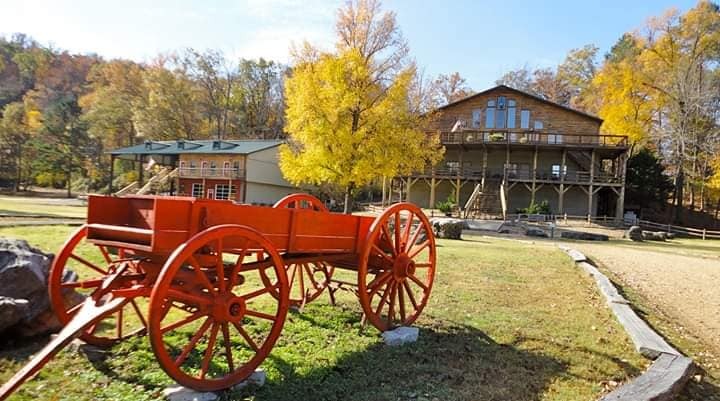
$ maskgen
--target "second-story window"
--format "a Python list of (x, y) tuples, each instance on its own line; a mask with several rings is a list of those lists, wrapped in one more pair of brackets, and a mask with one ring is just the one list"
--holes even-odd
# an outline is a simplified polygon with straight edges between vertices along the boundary
[(496, 105), (495, 100), (489, 100), (487, 104), (486, 115), (485, 128), (486, 128), (490, 129), (495, 128), (495, 117)]
[(507, 114), (506, 106), (507, 106), (506, 102), (506, 98), (501, 96), (502, 97), (498, 97), (497, 107), (496, 114), (496, 119), (495, 123), (497, 128), (506, 128), (506, 112)]
[(472, 128), (480, 128), (481, 124), (481, 109), (474, 109), (472, 112)]
[(520, 128), (523, 129), (529, 129), (530, 114), (530, 110), (521, 110), (520, 124)]
[(507, 127), (508, 129), (512, 129), (516, 128), (516, 101), (514, 100), (508, 100), (507, 117)]
[(540, 130), (544, 129), (544, 125), (542, 121), (536, 120), (534, 122), (534, 129), (536, 130)]

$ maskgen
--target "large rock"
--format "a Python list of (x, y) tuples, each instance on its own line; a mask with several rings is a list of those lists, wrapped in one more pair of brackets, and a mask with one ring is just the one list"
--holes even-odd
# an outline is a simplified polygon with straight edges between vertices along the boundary
[(660, 231), (655, 232), (653, 231), (642, 231), (642, 239), (644, 240), (655, 241), (665, 241), (669, 238), (666, 232)]
[(643, 239), (642, 231), (641, 227), (637, 226), (631, 226), (626, 233), (626, 237), (631, 240), (634, 241), (642, 241)]
[(546, 238), (549, 236), (548, 235), (543, 229), (535, 227), (528, 227), (525, 233), (525, 235), (535, 237), (539, 237)]
[(430, 222), (435, 232), (436, 237), (442, 238), (453, 239), (461, 239), (462, 230), (466, 225), (465, 221), (461, 219), (447, 218), (432, 218)]
[(563, 231), (561, 234), (561, 238), (581, 240), (596, 241), (609, 241), (608, 235), (585, 232), (573, 231)]
[(10, 329), (16, 330), (20, 335), (34, 335), (58, 329), (59, 325), (51, 310), (47, 289), (47, 282), (49, 269), (53, 256), (30, 246), (26, 241), (6, 238), (0, 238), (0, 332)]

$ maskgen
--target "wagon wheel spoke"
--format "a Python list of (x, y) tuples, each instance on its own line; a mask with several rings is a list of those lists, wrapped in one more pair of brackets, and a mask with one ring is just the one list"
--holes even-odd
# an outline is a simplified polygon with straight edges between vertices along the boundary
[[(314, 273), (312, 268), (307, 264), (304, 265), (304, 270), (308, 277), (310, 281), (312, 286), (317, 290), (321, 289), (322, 286), (317, 281), (314, 276)], [(317, 271), (321, 271), (323, 270), (319, 270)]]
[(124, 308), (120, 307), (117, 312), (116, 325), (116, 334), (118, 339), (122, 338), (123, 316), (123, 312)]
[(391, 293), (389, 299), (389, 306), (388, 311), (387, 320), (389, 327), (393, 327), (393, 324), (397, 294), (397, 282), (394, 281), (391, 283), (392, 287)]
[(202, 270), (202, 268), (200, 264), (194, 256), (192, 256), (188, 259), (190, 264), (193, 268), (194, 275), (207, 290), (212, 294), (216, 294), (215, 288), (209, 280), (207, 276)]
[(395, 254), (399, 254), (401, 251), (401, 223), (400, 212), (398, 211), (394, 216), (394, 246)]
[(409, 215), (406, 221), (402, 236), (402, 242), (400, 247), (399, 252), (406, 252), (407, 248), (408, 241), (410, 236), (410, 232), (412, 228), (412, 224), (415, 217), (414, 213), (409, 211)]
[(86, 266), (90, 268), (103, 275), (107, 275), (108, 273), (107, 271), (90, 262), (83, 258), (71, 252), (70, 257), (72, 258)]
[(411, 260), (412, 259), (416, 256), (422, 251), (430, 246), (430, 242), (427, 240), (422, 243), (422, 244), (417, 246), (416, 248), (412, 249), (408, 252), (408, 256)]
[(160, 330), (162, 334), (180, 327), (191, 323), (197, 320), (206, 315), (205, 313), (199, 311), (182, 319), (168, 325), (162, 327)]
[(390, 284), (386, 285), (385, 289), (381, 297), (376, 310), (375, 311), (375, 315), (379, 315), (381, 311), (383, 306), (386, 302), (391, 289), (392, 283), (388, 283)]
[(370, 296), (376, 293), (387, 281), (391, 279), (392, 275), (392, 271), (386, 271), (371, 281), (367, 286)]
[(223, 259), (223, 245), (222, 238), (218, 238), (217, 242), (216, 257), (217, 258), (216, 263), (216, 270), (218, 286), (220, 293), (224, 293), (226, 289), (225, 275)]
[(211, 300), (201, 296), (184, 292), (174, 289), (169, 289), (167, 294), (170, 299), (180, 301), (189, 304), (210, 305), (212, 301)]
[(418, 305), (415, 299), (413, 292), (410, 287), (407, 281), (403, 281), (403, 286), (414, 309), (416, 310), (418, 309)]
[(409, 277), (408, 278), (412, 280), (412, 281), (423, 289), (423, 291), (427, 291), (428, 289), (428, 287), (420, 280), (415, 276), (411, 274), (407, 276)]
[(214, 353), (215, 344), (217, 339), (217, 335), (219, 330), (219, 325), (214, 323), (212, 326), (210, 336), (208, 342), (201, 365), (201, 369), (200, 378), (204, 379), (208, 371), (210, 365), (210, 361)]
[(190, 340), (182, 350), (179, 356), (175, 360), (175, 364), (179, 367), (183, 365), (190, 353), (195, 347), (200, 339), (204, 336), (207, 331), (212, 323), (211, 318), (207, 318), (200, 328)]
[(382, 232), (385, 237), (392, 252), (393, 257), (397, 257), (397, 252), (396, 252), (394, 243), (392, 241), (393, 236), (390, 233), (389, 227), (388, 226), (386, 221), (382, 226)]
[(386, 261), (391, 264), (395, 263), (394, 262), (394, 261), (391, 257), (387, 255), (385, 251), (384, 251), (378, 246), (374, 244), (373, 243), (372, 247), (377, 253), (380, 256)]
[(274, 322), (276, 319), (276, 317), (272, 315), (266, 313), (248, 309), (244, 312), (247, 316), (251, 316), (267, 320)]
[(110, 264), (113, 262), (106, 248), (103, 246), (98, 245), (98, 247), (103, 256), (104, 260), (105, 258), (106, 263)]
[(233, 322), (233, 324), (237, 331), (254, 351), (257, 352), (259, 351), (259, 348), (256, 343), (242, 326), (241, 324), (237, 322)]
[(409, 252), (416, 243), (418, 239), (419, 235), (422, 231), (426, 231), (424, 225), (420, 223), (413, 233), (410, 240), (405, 244), (405, 253)]
[(90, 279), (86, 280), (76, 281), (62, 283), (61, 286), (63, 288), (71, 288), (69, 289), (81, 288), (86, 289), (91, 288), (95, 288), (99, 287), (102, 283), (104, 279)]
[(402, 283), (398, 283), (397, 288), (397, 292), (399, 311), (401, 322), (405, 322), (406, 318), (405, 302), (404, 297), (404, 292), (403, 288)]
[(231, 343), (228, 323), (222, 323), (222, 328), (223, 340), (225, 351), (226, 360), (228, 365), (228, 371), (231, 372), (235, 370), (234, 365), (232, 353), (232, 347)]
[(296, 269), (298, 273), (299, 279), (298, 284), (299, 282), (299, 293), (302, 299), (302, 303), (304, 306), (304, 300), (306, 299), (307, 295), (305, 292), (305, 285), (303, 269), (304, 265), (299, 265)]
[(262, 288), (241, 296), (241, 297), (247, 301), (249, 301), (255, 298), (264, 294), (270, 293), (271, 291), (279, 289), (278, 288), (277, 284), (276, 286), (270, 287), (266, 287), (266, 286)]

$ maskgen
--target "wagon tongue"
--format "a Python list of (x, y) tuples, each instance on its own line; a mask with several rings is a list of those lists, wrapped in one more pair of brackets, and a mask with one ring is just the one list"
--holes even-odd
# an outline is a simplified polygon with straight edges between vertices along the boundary
[(71, 321), (41, 350), (18, 372), (7, 382), (0, 387), (0, 401), (4, 400), (8, 397), (23, 383), (39, 371), (53, 357), (84, 330), (88, 328), (106, 316), (125, 305), (131, 299), (126, 297), (108, 294), (122, 276), (121, 271), (111, 274), (104, 279), (99, 291), (92, 296), (85, 299), (82, 305)]

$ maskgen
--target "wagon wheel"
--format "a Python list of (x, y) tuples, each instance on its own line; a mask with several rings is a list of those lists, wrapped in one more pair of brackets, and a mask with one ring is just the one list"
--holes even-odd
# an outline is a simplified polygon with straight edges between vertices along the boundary
[[(287, 278), (282, 259), (269, 241), (254, 229), (237, 225), (219, 225), (201, 232), (176, 249), (167, 261), (151, 294), (149, 322), (149, 336), (153, 350), (163, 370), (181, 385), (203, 391), (214, 391), (232, 386), (250, 376), (268, 355), (280, 335), (289, 307)], [(261, 270), (277, 283), (274, 288), (266, 285), (260, 275)], [(274, 291), (280, 294), (279, 300), (269, 294)]]
[[(286, 266), (287, 274), (290, 285), (290, 304), (295, 307), (301, 307), (317, 298), (328, 285), (332, 277), (335, 267), (324, 262), (310, 262), (308, 263), (291, 263)], [(289, 195), (278, 201), (273, 207), (276, 208), (295, 208), (310, 209), (316, 211), (328, 212), (326, 206), (317, 198), (308, 194), (299, 193)]]
[[(104, 278), (123, 267), (125, 275), (138, 278), (123, 280), (123, 286), (128, 287), (140, 283), (144, 274), (139, 259), (133, 256), (132, 251), (122, 248), (111, 248), (90, 243), (87, 239), (87, 226), (83, 225), (69, 238), (53, 260), (48, 279), (49, 296), (52, 307), (60, 322), (65, 326), (79, 309), (83, 299), (96, 293)], [(81, 339), (90, 344), (102, 347), (107, 347), (125, 338), (146, 332), (147, 322), (144, 312), (146, 303), (144, 299), (132, 299), (126, 305), (89, 328), (81, 335)]]
[(399, 326), (412, 324), (418, 317), (427, 303), (432, 286), (436, 267), (435, 243), (432, 228), (427, 218), (417, 206), (407, 203), (400, 203), (392, 206), (374, 221), (369, 230), (363, 251), (360, 256), (358, 268), (358, 294), (366, 319), (382, 332)]
[(281, 199), (274, 204), (273, 208), (296, 208), (309, 209), (317, 211), (328, 212), (327, 207), (317, 198), (311, 195), (302, 193), (298, 193), (289, 195)]

